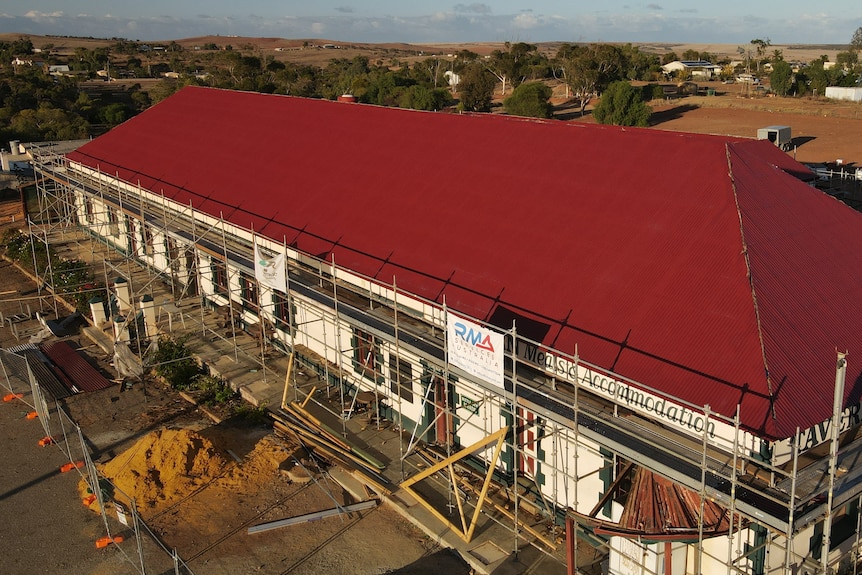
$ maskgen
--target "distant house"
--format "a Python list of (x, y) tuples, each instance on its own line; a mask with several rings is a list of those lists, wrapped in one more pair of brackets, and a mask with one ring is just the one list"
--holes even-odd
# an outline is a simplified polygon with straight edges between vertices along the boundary
[(689, 72), (692, 77), (697, 77), (707, 79), (711, 78), (721, 72), (722, 67), (705, 60), (699, 60), (697, 61), (677, 61), (671, 62), (662, 66), (663, 73), (669, 76), (674, 74), (678, 74), (683, 71)]
[(47, 70), (49, 75), (65, 75), (70, 73), (70, 69), (68, 65), (50, 65)]

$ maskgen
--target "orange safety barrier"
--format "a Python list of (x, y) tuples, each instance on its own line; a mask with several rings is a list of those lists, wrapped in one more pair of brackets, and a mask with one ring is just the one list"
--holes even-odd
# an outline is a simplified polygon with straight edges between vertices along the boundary
[(27, 412), (26, 419), (30, 420), (38, 417), (38, 413), (36, 411), (32, 411), (28, 413)]
[(104, 548), (113, 543), (117, 544), (123, 542), (124, 538), (121, 536), (116, 536), (112, 538), (108, 536), (96, 540), (95, 544), (98, 549)]
[(3, 401), (7, 402), (11, 401), (15, 399), (19, 399), (23, 398), (23, 394), (19, 394), (9, 393), (4, 396)]
[(61, 474), (84, 466), (84, 461), (78, 461), (76, 462), (72, 462), (62, 465), (60, 468)]
[(51, 436), (47, 436), (39, 440), (38, 444), (42, 447), (50, 445), (54, 443), (54, 439)]

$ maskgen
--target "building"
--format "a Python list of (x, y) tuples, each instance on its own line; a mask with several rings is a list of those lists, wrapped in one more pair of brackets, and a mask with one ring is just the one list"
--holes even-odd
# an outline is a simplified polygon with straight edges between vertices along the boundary
[(825, 95), (828, 98), (839, 100), (846, 100), (858, 102), (862, 101), (862, 87), (843, 87), (831, 86), (826, 88)]
[(698, 78), (708, 80), (720, 74), (722, 70), (721, 66), (712, 64), (710, 61), (698, 60), (696, 61), (676, 61), (662, 65), (662, 69), (665, 75), (669, 76), (683, 72), (690, 73), (692, 78)]
[[(230, 316), (241, 329), (258, 330), (348, 394), (369, 390), (382, 396), (386, 414), (415, 439), (452, 448), (480, 443), (502, 432), (506, 439), (498, 460), (485, 444), (472, 455), (476, 465), (489, 464), (516, 486), (525, 481), (553, 523), (576, 522), (582, 537), (607, 551), (611, 573), (647, 572), (738, 573), (843, 569), (859, 544), (859, 429), (862, 310), (862, 215), (801, 181), (811, 173), (768, 141), (483, 115), (449, 115), (298, 98), (189, 87), (64, 157), (33, 151), (46, 225), (69, 221), (177, 284), (180, 295), (192, 295)], [(677, 494), (673, 509), (643, 509), (640, 486)]]

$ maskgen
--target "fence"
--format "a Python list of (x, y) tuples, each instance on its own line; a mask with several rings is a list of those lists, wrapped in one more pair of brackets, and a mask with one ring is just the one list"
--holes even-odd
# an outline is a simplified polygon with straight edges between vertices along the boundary
[(69, 462), (60, 468), (66, 471), (76, 470), (87, 483), (89, 493), (83, 502), (98, 510), (104, 525), (104, 536), (93, 542), (97, 548), (110, 546), (140, 575), (154, 574), (195, 575), (174, 549), (169, 549), (141, 518), (133, 498), (121, 491), (113, 482), (99, 474), (83, 430), (63, 409), (60, 402), (44, 389), (35, 373), (41, 371), (30, 362), (40, 361), (23, 352), (28, 346), (19, 348), (0, 349), (0, 388), (6, 401), (19, 401), (33, 409), (27, 417), (39, 419), (45, 434), (39, 445), (57, 447)]

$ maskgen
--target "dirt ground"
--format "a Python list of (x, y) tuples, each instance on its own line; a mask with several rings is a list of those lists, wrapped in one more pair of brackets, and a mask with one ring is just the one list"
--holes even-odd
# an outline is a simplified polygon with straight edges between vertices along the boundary
[(834, 162), (841, 159), (847, 165), (862, 165), (862, 104), (842, 104), (814, 99), (797, 102), (780, 102), (785, 98), (760, 98), (753, 101), (730, 94), (720, 97), (694, 97), (654, 106), (654, 113), (650, 123), (657, 129), (749, 137), (756, 137), (758, 128), (775, 125), (786, 125), (791, 127), (795, 150), (790, 152), (799, 162)]
[[(423, 575), (443, 571), (456, 574), (469, 572), (466, 562), (424, 535), (387, 505), (249, 535), (250, 526), (329, 509), (355, 500), (330, 478), (288, 438), (274, 433), (271, 427), (233, 418), (218, 423), (179, 394), (154, 380), (129, 386), (119, 384), (101, 391), (74, 395), (59, 402), (81, 428), (98, 467), (116, 485), (108, 490), (122, 503), (131, 498), (157, 540), (177, 553), (195, 573), (221, 575), (252, 572), (266, 574), (338, 573)], [(68, 460), (60, 449), (43, 448), (36, 459), (31, 452), (43, 432), (37, 421), (22, 422), (27, 405), (14, 401), (0, 404), (0, 439), (15, 446), (5, 448), (6, 461), (0, 476), (0, 525), (0, 573), (46, 572), (73, 572), (97, 575), (135, 573), (121, 556), (138, 557), (132, 532), (113, 520), (112, 534), (123, 533), (127, 541), (98, 551), (93, 542), (105, 533), (99, 514), (80, 505), (87, 488), (70, 473), (49, 481)], [(27, 309), (20, 297), (31, 297), (34, 283), (5, 260), (0, 260), (0, 309), (8, 316)], [(110, 378), (115, 377), (108, 356), (81, 334), (67, 339)], [(144, 551), (149, 572), (172, 572), (169, 557), (146, 535)], [(20, 344), (8, 326), (0, 327), (0, 348)], [(33, 312), (39, 309), (37, 300), (27, 300)], [(51, 542), (53, 553), (44, 553), (46, 539)], [(27, 322), (22, 322), (18, 333), (27, 331)], [(310, 482), (305, 469), (314, 473)]]
[[(744, 97), (738, 85), (726, 85), (714, 82), (701, 85), (702, 91), (712, 87), (716, 92), (716, 96), (685, 96), (650, 103), (653, 111), (650, 121), (650, 128), (663, 130), (756, 138), (758, 128), (776, 125), (791, 126), (794, 149), (788, 153), (799, 161), (813, 163), (842, 161), (845, 165), (862, 167), (862, 103), (838, 102), (817, 98)], [(567, 121), (582, 122), (595, 122), (590, 113), (598, 100), (591, 101), (583, 117), (575, 105), (558, 99), (556, 117)]]

